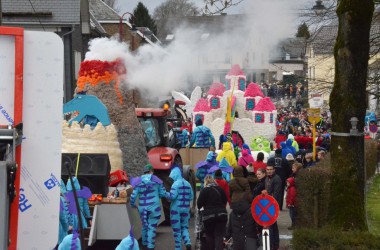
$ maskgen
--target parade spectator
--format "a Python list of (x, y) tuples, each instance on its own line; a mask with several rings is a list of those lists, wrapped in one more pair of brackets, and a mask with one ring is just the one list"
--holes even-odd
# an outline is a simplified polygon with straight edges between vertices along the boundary
[(308, 168), (313, 166), (315, 165), (315, 161), (313, 161), (313, 153), (308, 153), (305, 155), (305, 159), (304, 168)]
[(161, 216), (161, 203), (160, 198), (166, 197), (166, 192), (164, 188), (163, 183), (157, 176), (153, 175), (153, 169), (152, 165), (148, 164), (143, 169), (144, 174), (140, 177), (135, 178), (130, 181), (133, 187), (133, 191), (131, 195), (130, 203), (131, 207), (136, 207), (136, 200), (138, 199), (139, 203), (138, 208), (142, 225), (142, 244), (144, 248), (149, 249), (155, 249), (156, 228), (159, 220)]
[(281, 148), (281, 144), (279, 143), (286, 141), (286, 139), (287, 139), (285, 134), (281, 129), (281, 127), (280, 127), (277, 132), (276, 136), (274, 140), (276, 144), (276, 148)]
[(248, 149), (244, 148), (242, 150), (242, 154), (238, 161), (238, 165), (240, 166), (247, 167), (247, 166), (252, 164), (253, 162), (254, 164), (254, 160), (251, 154), (249, 154), (250, 151)]
[[(281, 178), (274, 172), (276, 171), (274, 166), (268, 164), (266, 168), (267, 177), (265, 179), (265, 189), (269, 195), (273, 196), (279, 204), (284, 199), (283, 192), (282, 182)], [(272, 249), (279, 249), (279, 242), (280, 244), (279, 236), (279, 232), (277, 222), (276, 222), (269, 227), (270, 240), (270, 244)]]
[[(290, 177), (291, 173), (291, 166), (288, 161), (284, 158), (282, 156), (282, 150), (280, 149), (276, 149), (275, 154), (275, 156), (268, 159), (267, 166), (272, 166), (275, 168), (276, 174), (280, 177), (281, 181), (281, 191), (280, 196), (284, 198), (284, 192), (286, 184), (286, 179)], [(280, 210), (282, 210), (283, 204), (283, 199), (279, 199), (278, 203), (279, 205)]]
[(320, 150), (319, 152), (318, 150), (317, 157), (317, 161), (320, 161), (325, 159), (326, 157), (326, 151), (322, 150)]
[(244, 176), (243, 167), (241, 166), (236, 166), (238, 167), (234, 168), (233, 173), (234, 178), (230, 181), (229, 185), (230, 191), (232, 208), (234, 203), (234, 202), (243, 201), (248, 202), (246, 203), (251, 203), (252, 199), (251, 191), (250, 186), (248, 181)]
[(216, 161), (220, 162), (223, 158), (225, 158), (229, 165), (233, 167), (236, 167), (237, 165), (236, 157), (234, 151), (232, 150), (231, 143), (229, 142), (224, 142), (222, 152), (219, 153), (216, 159)]
[(259, 168), (256, 173), (256, 174), (258, 181), (253, 190), (253, 198), (255, 198), (258, 194), (259, 196), (264, 189), (265, 191), (265, 184), (266, 174), (266, 170), (263, 168)]
[(265, 169), (266, 167), (266, 163), (262, 162), (264, 161), (264, 154), (263, 152), (259, 152), (257, 155), (256, 161), (253, 164), (253, 166), (255, 174), (256, 174), (258, 169), (261, 168)]
[(182, 239), (187, 250), (191, 250), (191, 244), (189, 232), (190, 209), (191, 201), (193, 200), (194, 196), (190, 183), (182, 177), (182, 173), (179, 167), (174, 167), (171, 171), (169, 177), (174, 180), (174, 183), (172, 184), (170, 192), (166, 192), (166, 198), (171, 201), (170, 208), (170, 219), (175, 241), (175, 250), (182, 250)]
[(249, 165), (248, 164), (247, 169), (246, 167), (248, 174), (247, 172), (247, 177), (246, 177), (248, 181), (250, 187), (251, 193), (253, 196), (253, 192), (254, 188), (258, 182), (258, 180), (254, 171), (254, 170), (253, 166)]
[(227, 209), (226, 211), (227, 198), (222, 188), (218, 186), (211, 175), (205, 176), (204, 184), (205, 188), (201, 190), (197, 201), (197, 205), (198, 209), (203, 209), (202, 215), (202, 219), (204, 224), (205, 230), (207, 247), (204, 249), (215, 250), (213, 249), (222, 250), (223, 248), (223, 237), (225, 232), (225, 228), (227, 223)]
[(301, 168), (302, 170), (303, 166), (302, 164), (298, 162), (294, 162), (292, 166), (292, 174), (291, 176), (295, 178), (296, 178), (300, 170)]
[(295, 161), (295, 159), (293, 155), (289, 153), (286, 155), (286, 161), (287, 159), (290, 165), (291, 167)]
[(215, 171), (214, 175), (215, 181), (224, 191), (227, 197), (228, 203), (230, 205), (231, 205), (230, 196), (229, 186), (227, 181), (223, 178), (223, 174), (221, 169), (219, 169)]
[(297, 215), (296, 208), (296, 195), (295, 178), (293, 177), (291, 177), (287, 179), (287, 190), (286, 201), (286, 205), (289, 210), (289, 214), (291, 219), (291, 223), (292, 223), (290, 227), (288, 227), (288, 230), (293, 230), (293, 229), (296, 224), (296, 213)]
[(188, 146), (192, 147), (195, 144), (196, 147), (207, 147), (214, 146), (215, 148), (215, 140), (213, 135), (211, 131), (208, 127), (204, 126), (203, 127), (203, 123), (202, 119), (197, 119), (196, 122), (196, 127), (193, 131), (190, 141), (190, 145)]

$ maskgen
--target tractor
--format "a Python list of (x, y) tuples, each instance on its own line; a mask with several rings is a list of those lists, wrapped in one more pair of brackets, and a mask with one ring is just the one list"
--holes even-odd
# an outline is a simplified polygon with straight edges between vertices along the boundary
[[(162, 108), (136, 108), (135, 111), (144, 133), (145, 144), (147, 149), (149, 161), (154, 168), (154, 172), (163, 182), (166, 190), (169, 192), (173, 181), (169, 176), (172, 167), (176, 165), (182, 169), (183, 176), (191, 185), (194, 193), (194, 197), (196, 196), (196, 184), (194, 171), (190, 165), (183, 165), (181, 157), (179, 153), (180, 147), (176, 139), (176, 129), (169, 125), (173, 120), (171, 110), (169, 109), (169, 105), (165, 104)], [(170, 222), (170, 204), (166, 199), (162, 199), (166, 222)], [(196, 200), (195, 197), (191, 206), (191, 214), (195, 213)]]

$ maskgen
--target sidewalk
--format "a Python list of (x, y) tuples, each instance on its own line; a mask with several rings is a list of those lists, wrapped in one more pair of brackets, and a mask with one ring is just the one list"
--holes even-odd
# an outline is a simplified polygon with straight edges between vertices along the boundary
[(288, 250), (292, 249), (291, 244), (292, 235), (292, 231), (290, 230), (288, 230), (288, 228), (291, 224), (290, 216), (289, 215), (289, 210), (284, 206), (284, 207), (282, 211), (281, 210), (277, 221), (279, 229), (280, 235), (280, 249), (283, 250)]

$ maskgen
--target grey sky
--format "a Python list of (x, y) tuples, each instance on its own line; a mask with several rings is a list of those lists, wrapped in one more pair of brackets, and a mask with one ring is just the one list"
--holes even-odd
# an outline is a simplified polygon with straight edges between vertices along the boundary
[[(164, 0), (116, 0), (116, 6), (120, 9), (120, 13), (123, 13), (127, 11), (129, 12), (133, 12), (138, 3), (138, 2), (142, 2), (148, 9), (149, 10), (149, 14), (153, 15), (153, 13), (154, 9), (162, 3), (166, 1)], [(230, 8), (225, 11), (226, 13), (231, 14), (236, 14), (241, 13), (245, 6), (249, 0), (245, 0), (237, 6), (230, 7)], [(204, 7), (204, 1), (202, 0), (192, 0), (190, 2), (196, 3), (195, 4), (199, 7)]]

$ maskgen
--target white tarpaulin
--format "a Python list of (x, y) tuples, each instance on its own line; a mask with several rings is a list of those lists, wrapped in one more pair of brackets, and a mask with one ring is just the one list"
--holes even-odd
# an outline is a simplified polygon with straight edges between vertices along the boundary
[[(21, 161), (18, 171), (21, 171), (19, 195), (20, 195), (19, 206), (17, 249), (53, 249), (57, 243), (58, 235), (59, 209), (59, 195), (60, 189), (58, 185), (61, 169), (61, 153), (63, 86), (63, 44), (61, 38), (53, 33), (47, 32), (25, 31), (24, 36), (23, 118), (23, 135)], [(0, 78), (0, 124), (8, 124), (13, 123), (15, 68), (15, 39), (11, 36), (0, 35), (0, 67), (1, 71)]]

